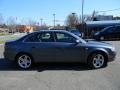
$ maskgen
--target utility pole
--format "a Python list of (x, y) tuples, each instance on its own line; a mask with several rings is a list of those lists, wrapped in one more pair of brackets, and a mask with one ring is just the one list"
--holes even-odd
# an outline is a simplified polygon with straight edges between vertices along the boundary
[(54, 29), (55, 27), (55, 15), (57, 14), (53, 14), (54, 19), (53, 23), (54, 21)]
[[(74, 20), (72, 27), (75, 27), (76, 23)], [(76, 13), (72, 13), (74, 19)]]
[(40, 22), (41, 20), (41, 27), (42, 25), (43, 19), (41, 17)]
[(83, 30), (82, 37), (83, 37), (85, 33), (83, 23), (84, 25), (84, 16), (83, 18), (84, 10), (84, 0), (82, 0), (82, 13), (81, 11), (82, 15), (82, 32)]

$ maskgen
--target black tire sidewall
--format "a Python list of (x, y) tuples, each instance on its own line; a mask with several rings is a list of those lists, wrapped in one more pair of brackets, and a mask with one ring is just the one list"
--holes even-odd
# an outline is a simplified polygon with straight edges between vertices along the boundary
[[(90, 55), (88, 59), (88, 63), (89, 67), (93, 69), (97, 69), (105, 67), (107, 65), (107, 61), (105, 55), (101, 53), (94, 53)], [(104, 58), (104, 62), (102, 66), (98, 68), (96, 68), (93, 64), (93, 60), (94, 56), (98, 55), (96, 54), (101, 54)]]
[[(26, 54), (21, 54), (17, 56), (16, 62), (19, 68), (24, 69), (28, 69), (32, 67), (33, 65), (33, 59), (30, 55)], [(30, 67), (26, 68), (22, 68), (19, 64), (18, 61), (21, 56), (22, 56), (25, 55), (29, 56), (30, 60), (31, 58), (31, 63)]]

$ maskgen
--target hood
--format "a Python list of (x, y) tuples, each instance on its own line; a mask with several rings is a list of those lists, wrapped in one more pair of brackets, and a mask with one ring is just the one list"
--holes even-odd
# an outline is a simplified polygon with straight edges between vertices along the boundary
[(93, 41), (89, 41), (85, 44), (88, 46), (95, 47), (106, 47), (107, 48), (112, 47), (112, 45), (108, 43), (104, 42)]
[(98, 35), (102, 32), (97, 32), (93, 35)]

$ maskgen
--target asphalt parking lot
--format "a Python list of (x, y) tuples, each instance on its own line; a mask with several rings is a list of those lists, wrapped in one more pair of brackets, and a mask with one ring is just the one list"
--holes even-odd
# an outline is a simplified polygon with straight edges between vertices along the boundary
[(113, 44), (116, 48), (117, 52), (117, 56), (115, 61), (108, 64), (108, 66), (104, 68), (96, 70), (90, 70), (86, 65), (80, 64), (41, 64), (37, 65), (31, 69), (25, 71), (18, 68), (15, 63), (14, 63), (10, 61), (4, 60), (3, 53), (4, 50), (3, 45), (0, 45), (0, 90), (120, 90), (120, 41), (110, 41), (112, 42), (107, 42)]

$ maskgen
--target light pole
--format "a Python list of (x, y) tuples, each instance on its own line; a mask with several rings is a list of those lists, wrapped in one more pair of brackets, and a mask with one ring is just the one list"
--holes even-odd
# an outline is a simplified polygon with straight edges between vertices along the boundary
[(82, 0), (82, 24), (84, 22), (83, 19), (84, 7), (84, 0)]
[(83, 25), (84, 23), (83, 17), (84, 11), (84, 0), (82, 0), (82, 32), (83, 30), (82, 37), (83, 37), (85, 32), (84, 29)]
[(54, 19), (53, 23), (54, 21), (54, 29), (55, 27), (55, 15), (57, 14), (53, 14)]
[(77, 13), (72, 13), (74, 19), (72, 27), (75, 27), (76, 23), (75, 14)]
[(43, 19), (41, 17), (40, 22), (41, 20), (41, 27), (42, 25)]

